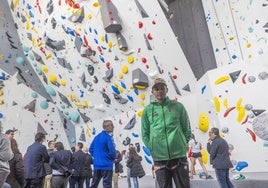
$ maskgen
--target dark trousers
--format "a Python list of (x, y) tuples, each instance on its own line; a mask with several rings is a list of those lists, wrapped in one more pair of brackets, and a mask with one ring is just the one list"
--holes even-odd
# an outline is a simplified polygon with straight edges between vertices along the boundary
[(80, 188), (83, 188), (83, 184), (84, 184), (85, 177), (77, 176), (71, 176), (69, 180), (70, 185), (68, 186), (71, 188), (78, 188), (76, 187)]
[(103, 188), (112, 188), (112, 182), (113, 170), (94, 170), (93, 173), (93, 177), (91, 185), (91, 188), (97, 188), (99, 183), (102, 178), (103, 178)]
[(39, 177), (41, 178), (30, 179), (26, 179), (26, 184), (24, 188), (41, 188), (43, 187), (43, 183), (44, 177)]
[[(173, 180), (176, 188), (190, 188), (189, 169), (187, 157), (183, 157), (183, 158), (174, 159), (167, 161), (154, 161), (154, 165), (156, 170), (155, 175), (156, 173), (156, 177), (157, 183), (159, 188), (172, 188), (172, 178)], [(156, 168), (158, 167), (159, 169)]]
[(229, 178), (229, 169), (215, 169), (216, 176), (221, 188), (234, 188), (233, 184), (232, 183)]
[(68, 184), (68, 180), (69, 178), (65, 176), (59, 175), (52, 175), (51, 182), (51, 187), (54, 188), (67, 188)]

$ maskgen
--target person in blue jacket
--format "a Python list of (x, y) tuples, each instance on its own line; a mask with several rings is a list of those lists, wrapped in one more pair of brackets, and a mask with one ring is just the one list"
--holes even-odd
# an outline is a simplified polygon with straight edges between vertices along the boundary
[(209, 141), (207, 144), (207, 151), (209, 152), (210, 156), (210, 162), (215, 170), (216, 176), (221, 188), (234, 188), (234, 186), (230, 180), (229, 175), (229, 169), (233, 167), (232, 163), (229, 156), (229, 148), (228, 144), (224, 139), (219, 136), (219, 129), (214, 127), (210, 129), (209, 136)]
[(93, 140), (89, 148), (89, 152), (90, 152), (93, 158), (93, 166), (94, 168), (93, 173), (93, 177), (92, 181), (91, 188), (97, 188), (100, 181), (103, 177), (103, 188), (112, 188), (112, 184), (113, 170), (114, 161), (116, 158), (116, 150), (114, 142), (112, 132), (113, 134), (114, 127), (113, 122), (110, 120), (104, 120), (103, 123), (103, 131), (98, 134)]
[(46, 173), (44, 165), (45, 162), (49, 162), (49, 156), (45, 145), (43, 145), (43, 142), (45, 142), (45, 134), (41, 132), (40, 132), (35, 135), (35, 141), (33, 144), (28, 147), (24, 158), (25, 163), (24, 161), (25, 169), (24, 167), (25, 177), (26, 183), (25, 188), (42, 188), (43, 186), (44, 177), (46, 176)]

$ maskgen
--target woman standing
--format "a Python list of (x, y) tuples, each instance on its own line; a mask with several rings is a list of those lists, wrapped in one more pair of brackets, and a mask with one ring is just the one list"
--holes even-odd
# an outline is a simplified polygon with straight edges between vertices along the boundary
[(191, 151), (190, 162), (191, 160), (191, 170), (190, 177), (192, 180), (194, 173), (195, 175), (195, 169), (194, 167), (196, 163), (196, 160), (198, 160), (200, 164), (200, 165), (204, 171), (206, 175), (206, 177), (210, 177), (208, 176), (208, 172), (202, 160), (202, 156), (201, 151), (202, 147), (201, 143), (196, 141), (194, 134), (191, 135), (191, 140), (189, 142), (189, 147)]
[(145, 174), (145, 172), (141, 164), (142, 158), (142, 157), (137, 154), (135, 147), (131, 147), (130, 149), (129, 147), (129, 158), (127, 162), (127, 167), (131, 168), (130, 169), (130, 177), (134, 178), (133, 179), (134, 188), (139, 188), (139, 184), (138, 179), (139, 178), (143, 177)]
[(10, 139), (11, 144), (11, 148), (14, 154), (14, 157), (9, 161), (10, 169), (10, 173), (7, 178), (6, 182), (12, 187), (10, 188), (23, 188), (25, 183), (24, 180), (24, 167), (22, 159), (22, 155), (19, 150), (18, 147), (18, 145), (15, 139), (13, 138), (14, 139)]

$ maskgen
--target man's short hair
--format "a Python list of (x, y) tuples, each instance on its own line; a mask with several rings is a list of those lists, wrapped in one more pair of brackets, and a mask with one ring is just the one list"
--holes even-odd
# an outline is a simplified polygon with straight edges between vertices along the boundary
[(78, 142), (77, 145), (79, 149), (82, 149), (83, 147), (83, 143), (82, 142)]
[(55, 149), (56, 147), (57, 151), (62, 150), (64, 150), (64, 146), (62, 142), (56, 142), (55, 145)]
[(215, 127), (211, 128), (211, 131), (209, 131), (213, 133), (217, 136), (219, 136), (219, 129)]
[(35, 141), (41, 142), (44, 138), (45, 140), (45, 134), (41, 132), (37, 132), (39, 133), (36, 133), (35, 137)]
[(114, 123), (110, 120), (104, 120), (103, 123), (103, 129), (106, 129), (109, 124), (113, 124)]
[(11, 133), (14, 133), (15, 131), (10, 129), (6, 131), (5, 134), (7, 134), (7, 135)]

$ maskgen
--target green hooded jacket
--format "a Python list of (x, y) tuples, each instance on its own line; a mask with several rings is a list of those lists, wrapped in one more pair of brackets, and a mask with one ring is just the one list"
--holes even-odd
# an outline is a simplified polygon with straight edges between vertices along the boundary
[(169, 160), (177, 158), (186, 157), (187, 149), (187, 144), (190, 139), (191, 134), (191, 130), (189, 118), (186, 110), (184, 106), (179, 102), (170, 100), (167, 96), (163, 105), (157, 102), (152, 102), (146, 106), (142, 114), (141, 122), (143, 127), (141, 128), (142, 134), (142, 139), (146, 147), (150, 150), (153, 160), (156, 161)]

